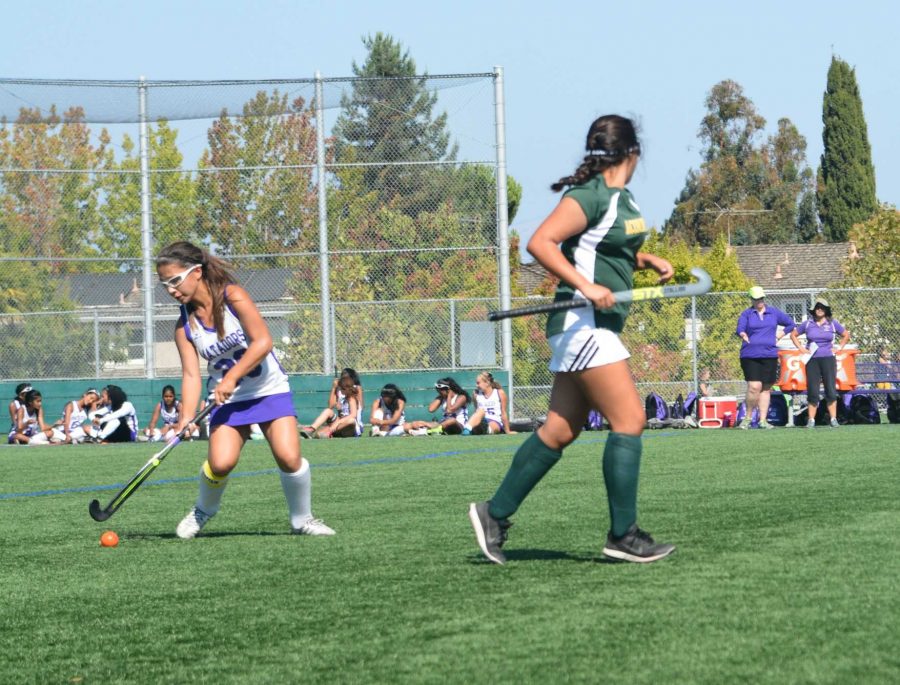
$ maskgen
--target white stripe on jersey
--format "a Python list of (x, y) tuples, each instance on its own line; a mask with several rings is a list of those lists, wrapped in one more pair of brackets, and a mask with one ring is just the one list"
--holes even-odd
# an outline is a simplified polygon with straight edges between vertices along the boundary
[[(616, 192), (611, 196), (609, 207), (599, 223), (583, 232), (573, 253), (575, 269), (591, 283), (595, 283), (595, 272), (597, 255), (596, 251), (597, 245), (602, 242), (617, 219), (617, 205), (621, 192)], [(566, 311), (563, 327), (564, 332), (573, 328), (596, 328), (595, 315), (595, 309), (585, 307)], [(576, 291), (574, 296), (585, 299), (581, 291)]]
[[(230, 306), (226, 304), (224, 314), (224, 336), (220, 341), (215, 329), (209, 329), (200, 322), (196, 316), (189, 316), (186, 308), (183, 304), (181, 321), (188, 338), (194, 345), (200, 356), (208, 362), (208, 372), (207, 391), (212, 392), (228, 370), (242, 357), (249, 345), (244, 331), (238, 318)], [(230, 402), (237, 402), (290, 392), (288, 377), (271, 351), (257, 366), (240, 379)]]

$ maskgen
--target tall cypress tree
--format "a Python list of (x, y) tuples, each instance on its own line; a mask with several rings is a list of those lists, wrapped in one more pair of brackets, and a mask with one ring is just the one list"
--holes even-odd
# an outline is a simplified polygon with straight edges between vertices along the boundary
[(435, 183), (429, 183), (432, 173), (429, 167), (417, 167), (414, 163), (454, 160), (458, 146), (450, 144), (446, 113), (436, 115), (433, 111), (438, 99), (437, 94), (428, 90), (427, 76), (416, 76), (416, 63), (399, 43), (390, 36), (380, 32), (362, 39), (369, 55), (363, 65), (352, 64), (353, 74), (361, 79), (353, 82), (350, 94), (342, 97), (342, 111), (333, 130), (338, 160), (344, 160), (350, 147), (353, 161), (372, 165), (365, 168), (364, 179), (367, 187), (377, 192), (380, 200), (385, 203), (393, 200), (407, 213), (414, 216), (423, 209), (434, 209)]
[(818, 209), (825, 236), (830, 242), (846, 241), (851, 226), (871, 218), (878, 209), (874, 169), (860, 94), (854, 71), (845, 61), (833, 56), (828, 73), (826, 90), (823, 100), (823, 139), (824, 147), (818, 177)]

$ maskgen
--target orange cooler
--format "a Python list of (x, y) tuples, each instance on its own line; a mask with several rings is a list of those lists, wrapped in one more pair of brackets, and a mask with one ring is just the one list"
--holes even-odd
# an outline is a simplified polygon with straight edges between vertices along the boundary
[[(778, 386), (783, 392), (807, 391), (807, 383), (806, 370), (800, 351), (795, 349), (779, 349), (780, 367)], [(836, 383), (838, 391), (846, 391), (853, 390), (858, 384), (855, 372), (855, 355), (859, 353), (857, 349), (846, 348), (835, 355), (837, 371)]]
[(733, 396), (724, 396), (722, 397), (710, 397), (700, 398), (698, 425), (702, 428), (721, 428), (728, 418), (728, 423), (734, 427), (737, 410), (737, 398)]

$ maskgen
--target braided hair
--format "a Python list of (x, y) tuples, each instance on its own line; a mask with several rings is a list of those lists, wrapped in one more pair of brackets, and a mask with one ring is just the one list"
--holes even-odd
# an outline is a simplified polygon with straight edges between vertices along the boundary
[(169, 264), (176, 264), (186, 268), (196, 265), (200, 265), (203, 278), (206, 282), (212, 298), (214, 324), (219, 340), (225, 337), (224, 329), (225, 289), (227, 285), (236, 283), (236, 280), (225, 261), (211, 255), (206, 251), (189, 242), (181, 241), (171, 244), (161, 250), (156, 259), (157, 267)]
[(589, 152), (572, 175), (563, 177), (549, 187), (555, 192), (559, 192), (568, 186), (584, 184), (607, 169), (616, 166), (634, 154), (640, 155), (641, 147), (634, 124), (631, 119), (617, 115), (604, 115), (595, 120), (588, 131), (585, 148)]

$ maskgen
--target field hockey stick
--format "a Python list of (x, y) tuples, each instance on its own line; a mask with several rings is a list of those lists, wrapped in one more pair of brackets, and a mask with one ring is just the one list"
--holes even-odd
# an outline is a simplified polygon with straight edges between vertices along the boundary
[[(159, 452), (153, 455), (135, 475), (109, 503), (105, 508), (101, 509), (99, 500), (95, 499), (90, 502), (89, 509), (90, 516), (96, 521), (101, 522), (110, 518), (129, 497), (135, 492), (173, 449), (182, 442), (181, 436), (187, 429), (187, 428), (169, 441)], [(212, 401), (192, 419), (191, 423), (200, 423), (217, 405)]]
[[(707, 293), (712, 288), (712, 279), (705, 270), (695, 267), (690, 270), (698, 282), (639, 288), (626, 291), (614, 292), (613, 296), (616, 302), (633, 302), (658, 299), (694, 296)], [(494, 321), (509, 318), (593, 306), (592, 302), (579, 297), (575, 299), (534, 305), (508, 310), (493, 311), (488, 314), (488, 321)]]

